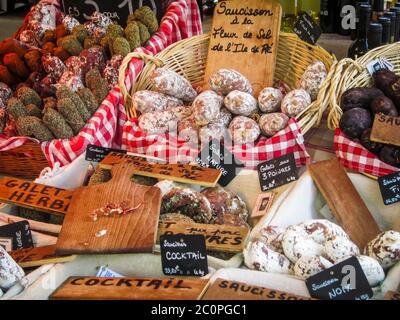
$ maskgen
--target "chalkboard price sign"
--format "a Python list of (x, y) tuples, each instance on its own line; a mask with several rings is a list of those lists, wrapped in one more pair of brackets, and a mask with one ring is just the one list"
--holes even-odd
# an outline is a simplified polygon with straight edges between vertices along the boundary
[(232, 153), (227, 150), (226, 147), (217, 140), (211, 140), (203, 149), (196, 159), (197, 164), (203, 167), (212, 168), (217, 169), (221, 171), (221, 176), (218, 182), (221, 186), (227, 186), (236, 176), (244, 166), (244, 164), (237, 160)]
[(400, 202), (400, 172), (398, 172), (382, 177), (379, 178), (378, 181), (381, 192), (383, 199), (385, 205), (391, 205)]
[(262, 163), (258, 165), (258, 171), (260, 182), (261, 190), (264, 192), (278, 187), (289, 183), (298, 179), (298, 171), (293, 153)]
[(330, 268), (310, 277), (306, 280), (306, 284), (311, 297), (323, 300), (367, 300), (373, 296), (373, 292), (357, 258), (352, 256), (351, 258), (337, 264)]
[(6, 237), (12, 239), (12, 250), (24, 249), (33, 247), (33, 243), (30, 226), (27, 221), (22, 221), (10, 224), (0, 227), (0, 237)]
[(127, 151), (108, 148), (103, 147), (90, 144), (87, 147), (85, 159), (87, 161), (96, 162), (100, 162), (111, 152), (116, 152), (121, 153), (126, 155)]
[(160, 236), (160, 243), (163, 274), (170, 276), (196, 276), (201, 277), (208, 274), (208, 266), (206, 248), (205, 239), (203, 235), (187, 235), (180, 234), (176, 235), (164, 235)]
[(98, 11), (105, 14), (114, 21), (125, 26), (128, 15), (133, 13), (138, 8), (144, 6), (149, 6), (155, 13), (160, 22), (164, 14), (163, 5), (164, 1), (156, 0), (117, 0), (113, 1), (107, 0), (62, 0), (62, 8), (63, 12), (76, 18), (79, 22), (83, 23), (88, 20), (93, 12)]
[(322, 33), (322, 31), (320, 27), (316, 24), (310, 15), (305, 12), (301, 13), (293, 29), (294, 33), (298, 35), (300, 39), (313, 45), (315, 45)]

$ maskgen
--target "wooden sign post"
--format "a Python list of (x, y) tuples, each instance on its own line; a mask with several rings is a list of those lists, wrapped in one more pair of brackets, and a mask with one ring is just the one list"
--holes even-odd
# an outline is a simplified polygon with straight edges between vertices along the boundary
[(30, 181), (12, 178), (10, 177), (5, 177), (0, 180), (0, 201), (7, 203), (13, 204), (50, 213), (56, 213), (65, 214), (69, 207), (73, 192), (74, 191), (70, 191), (52, 187), (34, 183)]
[[(60, 255), (94, 253), (123, 253), (152, 252), (155, 243), (161, 202), (161, 193), (160, 188), (140, 185), (129, 181), (135, 168), (126, 163), (122, 163), (112, 168), (112, 179), (106, 183), (77, 189), (74, 193), (68, 212), (66, 216), (58, 239), (56, 252)], [(113, 207), (115, 213), (109, 213), (105, 215), (100, 214), (94, 218), (93, 213), (107, 207)], [(119, 211), (122, 203), (131, 211), (127, 213)]]
[(371, 141), (400, 146), (400, 117), (393, 117), (381, 114), (375, 115), (375, 118), (371, 134)]
[(191, 224), (172, 221), (160, 221), (157, 239), (162, 235), (174, 235), (178, 234), (195, 235), (204, 235), (206, 243), (207, 250), (237, 253), (242, 252), (243, 249), (250, 230), (245, 227), (240, 227), (220, 225), (202, 224), (193, 223)]
[(279, 37), (282, 9), (278, 1), (270, 0), (233, 0), (229, 1), (220, 1), (215, 8), (213, 21), (205, 75), (204, 79), (208, 80), (212, 74), (222, 68), (228, 68), (233, 69), (241, 73), (249, 79), (253, 87), (253, 94), (257, 97), (260, 91), (265, 87), (272, 86), (275, 68)]
[(143, 176), (153, 177), (153, 178), (170, 180), (184, 183), (201, 185), (207, 187), (213, 187), (217, 184), (222, 172), (216, 169), (201, 167), (201, 166), (185, 164), (173, 164), (155, 163), (146, 158), (127, 154), (123, 154), (115, 152), (111, 152), (100, 164), (101, 168), (109, 170), (116, 164), (125, 163), (132, 166), (132, 174)]
[(53, 300), (75, 300), (79, 299), (86, 300), (114, 300), (118, 299), (129, 300), (196, 300), (202, 293), (209, 280), (195, 279), (183, 279), (167, 278), (163, 279), (143, 278), (110, 278), (88, 277), (71, 277), (60, 286), (49, 298)]
[(310, 175), (327, 202), (333, 214), (338, 222), (344, 229), (359, 248), (364, 248), (368, 242), (377, 236), (380, 232), (379, 228), (367, 207), (352, 183), (343, 167), (340, 164), (337, 159), (333, 159), (316, 163), (309, 166)]
[(202, 300), (312, 300), (312, 299), (288, 293), (257, 286), (247, 284), (241, 282), (221, 279), (219, 278), (210, 286), (208, 288), (204, 295), (203, 294)]

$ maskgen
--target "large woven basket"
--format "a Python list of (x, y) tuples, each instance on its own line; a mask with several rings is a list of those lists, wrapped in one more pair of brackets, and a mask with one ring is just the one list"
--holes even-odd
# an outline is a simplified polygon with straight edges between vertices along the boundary
[(372, 86), (373, 80), (367, 69), (366, 65), (370, 62), (378, 58), (384, 58), (393, 64), (395, 68), (394, 72), (398, 74), (400, 73), (400, 42), (389, 45), (379, 47), (369, 52), (356, 60), (348, 59), (344, 59), (338, 62), (334, 71), (330, 85), (328, 95), (329, 103), (328, 126), (331, 130), (333, 130), (339, 127), (340, 119), (343, 113), (340, 104), (341, 97), (344, 92), (352, 88), (359, 87), (365, 87)]
[[(328, 105), (328, 101), (326, 93), (337, 62), (336, 58), (320, 47), (311, 45), (299, 39), (297, 35), (289, 33), (281, 33), (280, 35), (275, 74), (275, 80), (280, 80), (284, 82), (291, 88), (296, 88), (299, 80), (307, 67), (313, 62), (319, 60), (323, 62), (329, 72), (327, 79), (323, 83), (319, 94), (317, 100), (313, 103), (297, 117), (298, 122), (304, 134), (313, 127), (318, 126), (321, 120), (323, 113)], [(120, 70), (120, 74), (125, 74), (129, 61), (133, 58), (139, 58), (144, 60), (145, 64), (144, 68), (137, 78), (135, 83), (132, 87), (130, 94), (126, 88), (122, 77), (120, 83), (121, 91), (124, 97), (126, 110), (129, 117), (133, 118), (137, 116), (136, 110), (132, 108), (130, 101), (131, 94), (139, 90), (152, 89), (151, 85), (149, 81), (149, 76), (155, 68), (162, 66), (171, 69), (184, 76), (194, 85), (202, 86), (205, 80), (204, 78), (207, 55), (209, 46), (210, 34), (197, 36), (177, 42), (153, 57), (140, 53), (133, 53), (128, 55), (125, 59)]]
[(45, 156), (42, 151), (39, 143), (33, 142), (28, 142), (23, 145), (14, 149), (7, 151), (0, 152), (0, 173), (4, 175), (8, 175), (17, 177), (21, 178), (32, 179), (36, 179), (44, 168), (49, 166), (48, 162)]

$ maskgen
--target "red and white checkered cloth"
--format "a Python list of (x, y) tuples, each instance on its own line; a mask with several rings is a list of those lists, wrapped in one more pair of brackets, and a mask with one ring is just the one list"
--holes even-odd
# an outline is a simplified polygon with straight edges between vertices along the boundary
[[(53, 140), (40, 145), (51, 167), (58, 161), (62, 167), (71, 162), (79, 156), (85, 151), (88, 144), (94, 144), (106, 147), (119, 148), (123, 148), (122, 139), (122, 129), (127, 119), (120, 92), (116, 86), (109, 94), (97, 111), (78, 135), (73, 138), (65, 140)], [(177, 0), (169, 6), (161, 23), (159, 31), (149, 40), (146, 47), (136, 49), (136, 51), (142, 50), (145, 52), (155, 54), (177, 41), (195, 35), (201, 34), (202, 29), (199, 9), (195, 0)], [(9, 150), (22, 145), (29, 140), (37, 141), (34, 139), (23, 137), (15, 137), (7, 139), (0, 136), (0, 152)], [(134, 59), (131, 63), (127, 75), (127, 83), (132, 83), (136, 76), (143, 68), (143, 63)]]
[(348, 168), (359, 172), (368, 174), (379, 177), (387, 175), (395, 172), (400, 171), (400, 169), (389, 165), (380, 160), (378, 157), (369, 151), (360, 144), (349, 139), (345, 135), (338, 127), (335, 131), (334, 144), (336, 155), (339, 160), (344, 166)]
[[(296, 121), (292, 118), (289, 122), (287, 128), (281, 131), (271, 138), (261, 138), (256, 145), (251, 147), (241, 146), (226, 146), (229, 151), (233, 153), (236, 159), (241, 161), (248, 168), (253, 168), (262, 162), (288, 154), (293, 153), (298, 166), (304, 165), (310, 162), (310, 158), (305, 148), (303, 135)], [(147, 135), (141, 131), (137, 124), (137, 120), (132, 121), (128, 121), (124, 127), (123, 138), (124, 147), (130, 152), (147, 155), (147, 156), (160, 158), (172, 163), (194, 161), (201, 149), (198, 145), (185, 142), (177, 139), (175, 135)]]

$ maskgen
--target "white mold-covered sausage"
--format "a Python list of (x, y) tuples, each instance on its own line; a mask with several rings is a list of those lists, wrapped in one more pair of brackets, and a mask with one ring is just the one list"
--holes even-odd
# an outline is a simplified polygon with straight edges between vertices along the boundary
[(231, 112), (236, 115), (249, 116), (254, 113), (258, 110), (257, 104), (257, 100), (250, 94), (245, 92), (237, 91), (239, 90), (234, 90), (227, 95), (224, 100), (225, 107)]
[(323, 257), (315, 255), (316, 256), (304, 256), (299, 259), (295, 264), (293, 269), (295, 275), (303, 279), (306, 279), (333, 266), (333, 264), (329, 261)]
[(323, 82), (327, 76), (327, 71), (324, 63), (320, 61), (317, 61), (312, 64), (308, 66), (301, 78), (300, 83), (300, 87), (309, 93), (311, 97), (312, 101), (316, 100), (321, 86)]
[(369, 242), (365, 249), (365, 254), (377, 260), (380, 264), (385, 270), (391, 267), (400, 261), (400, 232), (395, 231), (391, 230), (392, 231), (387, 231), (380, 234), (373, 240)]
[(0, 289), (6, 290), (8, 289), (23, 278), (25, 274), (21, 267), (16, 263), (4, 249), (0, 245)]
[(214, 92), (210, 90), (206, 90), (197, 96), (193, 103), (192, 107), (195, 121), (197, 125), (202, 126), (206, 125), (218, 119), (223, 102), (223, 98)]
[(136, 91), (132, 96), (132, 107), (136, 110), (143, 114), (143, 113), (159, 111), (163, 111), (170, 107), (175, 107), (183, 105), (183, 101), (174, 97), (170, 96), (157, 92), (146, 90)]
[(229, 126), (230, 135), (235, 144), (244, 144), (253, 143), (257, 140), (260, 135), (260, 129), (257, 123), (253, 120), (244, 116), (236, 116), (231, 122)]
[(272, 137), (273, 136), (278, 132), (286, 128), (287, 125), (289, 120), (288, 116), (283, 113), (270, 113), (268, 114), (262, 115), (259, 120), (259, 125), (262, 132), (262, 133), (268, 137)]
[(257, 240), (249, 243), (244, 250), (244, 260), (247, 267), (251, 269), (261, 271), (273, 273), (286, 274), (292, 274), (292, 265), (290, 261), (282, 254), (273, 250), (273, 249), (263, 242)]
[(252, 94), (252, 88), (251, 84), (248, 79), (238, 72), (232, 69), (220, 69), (210, 77), (210, 85), (212, 89), (219, 94), (224, 96), (228, 94), (232, 91), (237, 90), (251, 94)]
[(258, 97), (259, 108), (262, 112), (267, 113), (277, 112), (280, 111), (281, 104), (283, 97), (283, 96), (282, 92), (278, 89), (270, 87), (268, 87), (263, 89), (260, 93)]
[(153, 72), (150, 78), (152, 84), (155, 91), (183, 100), (185, 102), (192, 102), (195, 98), (197, 96), (197, 92), (193, 88), (189, 81), (187, 79), (173, 71), (165, 68), (156, 68)]
[(291, 90), (282, 100), (281, 108), (282, 112), (289, 116), (290, 117), (294, 117), (301, 113), (304, 110), (311, 104), (311, 99), (310, 94), (306, 91), (302, 89)]

